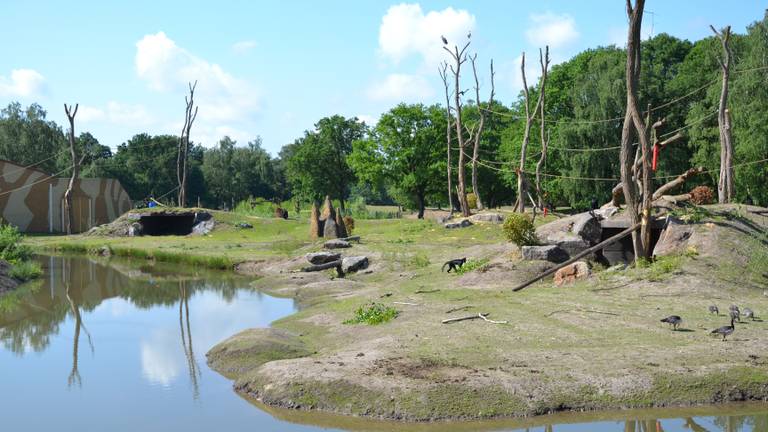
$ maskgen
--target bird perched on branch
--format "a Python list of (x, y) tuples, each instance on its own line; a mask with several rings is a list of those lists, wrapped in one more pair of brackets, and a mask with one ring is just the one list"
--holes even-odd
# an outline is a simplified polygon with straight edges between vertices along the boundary
[(446, 36), (441, 35), (441, 39), (444, 45), (447, 45), (448, 44), (448, 40), (444, 37)]
[(670, 324), (673, 328), (673, 330), (677, 330), (678, 326), (682, 323), (682, 318), (676, 315), (672, 315), (667, 317), (660, 320), (662, 322), (664, 322)]

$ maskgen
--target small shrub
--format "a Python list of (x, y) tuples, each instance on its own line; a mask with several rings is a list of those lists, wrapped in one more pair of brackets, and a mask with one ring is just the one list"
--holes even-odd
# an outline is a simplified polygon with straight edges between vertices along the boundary
[(463, 266), (456, 269), (456, 273), (460, 275), (470, 272), (475, 270), (484, 268), (488, 264), (489, 260), (487, 259), (482, 259), (478, 260), (472, 259), (468, 259)]
[(413, 255), (409, 263), (412, 266), (418, 268), (423, 268), (429, 266), (431, 262), (427, 256), (422, 254), (417, 254)]
[(395, 308), (374, 302), (364, 306), (362, 306), (357, 309), (353, 318), (344, 321), (343, 324), (357, 324), (364, 323), (370, 325), (377, 325), (389, 321), (398, 316), (399, 312)]
[(712, 188), (705, 186), (699, 186), (690, 191), (691, 197), (691, 201), (693, 204), (700, 205), (711, 204), (714, 199), (714, 194)]
[(502, 228), (505, 236), (508, 240), (518, 245), (517, 247), (539, 245), (539, 240), (536, 235), (534, 225), (532, 221), (527, 215), (516, 213), (511, 213), (505, 219)]
[(32, 250), (27, 246), (21, 244), (23, 236), (19, 231), (18, 228), (10, 224), (0, 223), (0, 258), (13, 264), (28, 260), (32, 257)]
[(347, 232), (348, 235), (351, 236), (355, 228), (355, 220), (350, 216), (344, 216), (342, 220), (346, 228)]
[(40, 266), (37, 262), (31, 261), (23, 261), (14, 265), (9, 272), (9, 276), (20, 281), (25, 282), (37, 278), (42, 274), (42, 270)]
[(477, 197), (475, 193), (468, 193), (466, 196), (467, 202), (470, 209), (476, 209), (477, 207)]

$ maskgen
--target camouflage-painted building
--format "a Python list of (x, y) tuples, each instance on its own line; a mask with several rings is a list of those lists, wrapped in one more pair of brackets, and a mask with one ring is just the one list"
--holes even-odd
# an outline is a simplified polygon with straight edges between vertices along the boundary
[[(2, 220), (18, 227), (21, 231), (31, 233), (60, 233), (65, 231), (64, 195), (69, 179), (52, 176), (35, 168), (21, 166), (10, 161), (0, 160), (0, 216)], [(130, 198), (118, 180), (112, 179), (91, 178), (77, 180), (74, 185), (73, 204), (73, 231), (78, 232), (86, 231), (92, 227), (112, 221), (131, 208)]]

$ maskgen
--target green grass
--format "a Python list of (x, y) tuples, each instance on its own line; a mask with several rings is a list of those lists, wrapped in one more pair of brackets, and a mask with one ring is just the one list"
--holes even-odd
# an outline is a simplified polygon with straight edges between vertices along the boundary
[(378, 303), (372, 303), (368, 305), (359, 307), (354, 313), (354, 317), (343, 322), (345, 324), (357, 324), (364, 323), (370, 325), (378, 325), (389, 321), (397, 317), (399, 313), (395, 308)]
[(456, 274), (461, 275), (484, 267), (488, 264), (489, 260), (487, 259), (468, 259), (463, 266), (456, 269)]

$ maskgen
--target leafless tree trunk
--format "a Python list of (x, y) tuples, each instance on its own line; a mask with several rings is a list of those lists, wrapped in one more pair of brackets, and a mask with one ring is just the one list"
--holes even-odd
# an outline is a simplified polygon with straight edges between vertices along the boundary
[(70, 125), (68, 136), (72, 165), (72, 170), (66, 191), (64, 195), (64, 201), (66, 220), (66, 224), (65, 228), (68, 235), (73, 234), (72, 223), (74, 214), (72, 200), (74, 184), (79, 174), (79, 166), (81, 161), (78, 162), (75, 147), (74, 120), (78, 110), (79, 104), (76, 104), (73, 111), (71, 106), (64, 104), (65, 112)]
[(731, 28), (728, 25), (719, 32), (710, 24), (711, 29), (720, 40), (722, 44), (723, 52), (722, 58), (718, 58), (722, 71), (722, 86), (719, 104), (718, 119), (721, 149), (720, 166), (720, 174), (718, 184), (718, 199), (719, 203), (730, 203), (734, 198), (733, 144), (732, 139), (730, 117), (727, 105), (729, 86), (729, 77), (732, 54), (730, 43)]
[(458, 171), (458, 196), (462, 214), (465, 218), (470, 215), (470, 211), (466, 195), (465, 155), (465, 150), (466, 142), (463, 136), (462, 113), (462, 108), (461, 97), (465, 91), (461, 91), (460, 86), (460, 79), (461, 65), (467, 61), (466, 51), (470, 44), (469, 40), (460, 50), (456, 44), (452, 50), (447, 47), (443, 47), (453, 58), (455, 64), (450, 66), (454, 79), (454, 95), (455, 125), (459, 150)]
[(546, 163), (548, 139), (545, 135), (545, 87), (549, 61), (549, 50), (547, 45), (545, 48), (544, 60), (542, 63), (542, 75), (540, 92), (541, 102), (539, 107), (540, 109), (540, 132), (541, 146), (542, 146), (540, 158), (536, 166), (536, 172), (535, 185), (539, 209), (544, 207), (543, 193), (541, 186), (541, 167)]
[(188, 167), (189, 140), (191, 128), (198, 112), (198, 107), (194, 107), (194, 93), (197, 83), (195, 80), (194, 84), (189, 83), (189, 97), (185, 96), (185, 101), (186, 105), (184, 122), (179, 139), (179, 144), (177, 158), (177, 175), (179, 192), (178, 193), (178, 203), (179, 207), (186, 207), (187, 166)]
[(482, 202), (477, 182), (477, 162), (479, 155), (479, 150), (480, 142), (484, 128), (486, 119), (490, 112), (488, 111), (492, 106), (494, 94), (495, 93), (493, 59), (490, 63), (490, 73), (491, 91), (487, 105), (488, 109), (483, 109), (480, 102), (479, 83), (476, 68), (476, 63), (477, 53), (471, 59), (475, 82), (476, 104), (479, 116), (479, 123), (478, 128), (473, 137), (474, 143), (473, 149), (472, 170), (472, 185), (476, 200), (478, 210), (483, 210), (484, 206)]
[(449, 208), (450, 214), (453, 214), (454, 208), (452, 196), (452, 172), (451, 149), (451, 111), (448, 80), (447, 73), (448, 66), (447, 62), (443, 62), (439, 70), (439, 73), (444, 84), (446, 103), (446, 132), (447, 154), (447, 175), (448, 197)]
[[(517, 172), (518, 176), (517, 188), (518, 192), (517, 209), (520, 213), (525, 213), (525, 197), (528, 191), (527, 181), (525, 177), (525, 168), (527, 153), (527, 147), (529, 143), (531, 128), (537, 112), (539, 111), (543, 99), (544, 93), (540, 92), (535, 106), (531, 110), (529, 99), (529, 89), (527, 85), (525, 70), (525, 53), (522, 53), (521, 69), (523, 84), (525, 106), (526, 122), (521, 149), (521, 154), (519, 168)], [(547, 66), (544, 61), (544, 58), (540, 49), (540, 62), (543, 71)], [(545, 87), (546, 73), (541, 78), (541, 87)]]
[[(646, 248), (643, 242), (646, 232), (651, 229), (649, 221), (651, 198), (650, 162), (651, 152), (645, 123), (641, 116), (638, 106), (637, 95), (641, 65), (640, 48), (640, 34), (644, 4), (644, 0), (636, 0), (633, 8), (631, 0), (627, 0), (626, 5), (629, 22), (627, 49), (626, 78), (627, 94), (627, 107), (622, 132), (620, 159), (621, 163), (621, 175), (626, 204), (626, 209), (631, 226), (641, 221), (641, 233), (633, 232), (632, 236), (635, 255), (636, 259), (647, 257)], [(636, 185), (632, 178), (634, 162), (631, 156), (633, 134), (638, 137), (641, 152), (643, 172), (642, 211), (642, 217), (638, 207), (639, 199)]]

